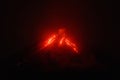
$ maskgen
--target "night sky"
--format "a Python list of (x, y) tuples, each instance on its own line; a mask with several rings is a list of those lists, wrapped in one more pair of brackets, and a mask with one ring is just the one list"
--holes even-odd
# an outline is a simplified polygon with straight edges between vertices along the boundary
[[(112, 41), (113, 41), (112, 37), (114, 36), (112, 26), (112, 1), (110, 0), (109, 1), (103, 0), (89, 0), (91, 1), (83, 0), (38, 0), (40, 1), (32, 0), (27, 1), (23, 0), (8, 0), (4, 6), (3, 5), (3, 10), (6, 14), (3, 14), (3, 27), (1, 28), (2, 36), (2, 43), (1, 58), (3, 62), (5, 65), (4, 67), (7, 71), (6, 75), (9, 79), (13, 77), (19, 79), (21, 75), (21, 77), (37, 78), (41, 78), (40, 75), (49, 75), (53, 73), (61, 75), (69, 73), (72, 75), (76, 73), (79, 77), (81, 74), (84, 76), (91, 74), (106, 74), (112, 72), (113, 65), (116, 65), (118, 62), (118, 54), (116, 53), (113, 54), (113, 50), (115, 52), (112, 47), (113, 45)], [(81, 50), (78, 55), (74, 55), (71, 57), (72, 52), (66, 50), (62, 50), (57, 52), (55, 52), (52, 50), (45, 50), (37, 52), (38, 46), (38, 44), (42, 43), (48, 34), (55, 31), (61, 27), (65, 28), (69, 36), (72, 36), (73, 39)], [(54, 61), (48, 54), (50, 54), (54, 55), (56, 53), (65, 53), (61, 55), (66, 59), (62, 61), (62, 59), (57, 56), (55, 57), (60, 60), (61, 60), (60, 63), (64, 62), (68, 59), (75, 59), (76, 64), (77, 63), (81, 65), (73, 67), (68, 66), (62, 69), (61, 68), (59, 69), (59, 62), (57, 63), (56, 61), (57, 66), (52, 66)], [(49, 69), (54, 69), (57, 71), (51, 71), (47, 70), (49, 66), (50, 67), (52, 68)], [(73, 64), (74, 62), (72, 63), (68, 61), (68, 63)], [(40, 55), (43, 54), (45, 55)], [(101, 75), (96, 75), (99, 76)]]

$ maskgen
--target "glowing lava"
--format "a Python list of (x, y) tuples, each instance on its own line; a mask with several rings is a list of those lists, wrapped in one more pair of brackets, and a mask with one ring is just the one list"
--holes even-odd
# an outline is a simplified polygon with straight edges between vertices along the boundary
[(57, 34), (52, 35), (51, 37), (47, 39), (46, 43), (45, 43), (43, 48), (50, 46), (50, 45), (55, 43), (55, 42), (59, 43), (57, 44), (61, 46), (63, 45), (66, 45), (70, 47), (74, 52), (78, 53), (78, 49), (75, 43), (71, 42), (66, 36), (65, 31), (64, 29), (59, 29)]
[(45, 47), (49, 46), (51, 44), (55, 41), (56, 37), (56, 35), (54, 35), (49, 38), (44, 46)]

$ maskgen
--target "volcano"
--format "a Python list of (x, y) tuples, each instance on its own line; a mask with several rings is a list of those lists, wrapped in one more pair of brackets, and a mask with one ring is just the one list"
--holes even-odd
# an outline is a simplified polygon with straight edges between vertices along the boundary
[[(62, 47), (66, 46), (70, 48), (73, 52), (78, 53), (78, 48), (75, 43), (72, 42), (67, 36), (65, 32), (65, 29), (61, 28), (62, 29), (58, 29), (57, 33), (52, 34), (47, 40), (46, 39), (42, 48), (43, 49), (44, 49), (52, 45), (54, 45), (56, 47), (57, 46), (58, 47)], [(56, 46), (56, 44), (57, 44), (57, 45)]]

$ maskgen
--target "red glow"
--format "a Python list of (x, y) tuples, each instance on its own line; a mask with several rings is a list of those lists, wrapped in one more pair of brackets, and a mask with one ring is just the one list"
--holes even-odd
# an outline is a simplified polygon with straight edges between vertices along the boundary
[(56, 35), (51, 36), (48, 40), (47, 40), (45, 45), (43, 46), (45, 47), (49, 46), (51, 44), (55, 41)]
[(62, 45), (65, 38), (63, 36), (60, 40), (59, 44)]
[(52, 44), (54, 44), (54, 42), (58, 42), (59, 44), (57, 45), (62, 45), (60, 46), (65, 45), (66, 45), (70, 47), (74, 52), (78, 53), (78, 49), (75, 43), (71, 42), (66, 36), (65, 34), (65, 30), (64, 29), (60, 29), (57, 31), (59, 32), (53, 35), (48, 39), (44, 45), (43, 49), (44, 48), (47, 47)]
[(65, 39), (65, 43), (69, 46), (77, 53), (78, 53), (78, 51), (76, 45), (69, 40), (67, 39)]

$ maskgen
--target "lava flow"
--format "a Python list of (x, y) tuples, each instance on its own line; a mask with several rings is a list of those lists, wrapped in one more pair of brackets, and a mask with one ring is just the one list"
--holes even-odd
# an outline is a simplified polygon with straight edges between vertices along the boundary
[(71, 42), (66, 36), (65, 31), (65, 29), (60, 29), (59, 28), (58, 33), (52, 35), (51, 37), (46, 40), (44, 45), (43, 48), (45, 48), (51, 45), (52, 43), (53, 45), (56, 41), (58, 45), (61, 46), (65, 45), (71, 48), (74, 52), (78, 53), (78, 49), (75, 43)]

